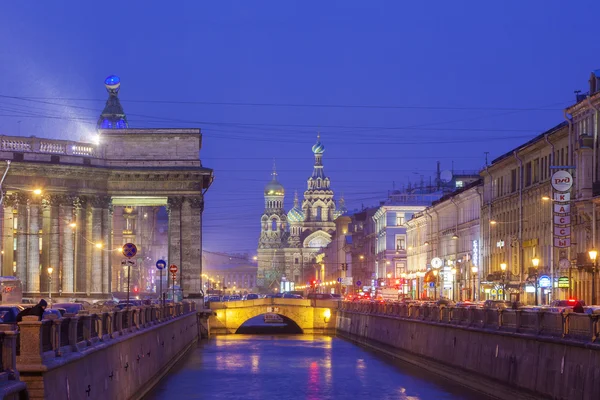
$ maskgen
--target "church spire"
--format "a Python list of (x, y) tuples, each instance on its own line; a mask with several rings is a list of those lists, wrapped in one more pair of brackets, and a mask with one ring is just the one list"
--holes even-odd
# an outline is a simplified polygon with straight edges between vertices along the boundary
[(297, 190), (295, 190), (294, 199), (294, 208), (298, 208), (299, 206), (298, 194)]
[(321, 143), (320, 138), (320, 132), (318, 132), (317, 137), (317, 142), (312, 146), (312, 150), (314, 154), (315, 158), (315, 162), (313, 172), (312, 179), (315, 179), (319, 178), (324, 179), (325, 177), (323, 169), (322, 158), (323, 154), (325, 150), (325, 146)]
[(120, 78), (114, 74), (105, 79), (104, 83), (109, 96), (97, 123), (97, 129), (121, 129), (128, 128), (127, 118), (121, 105), (118, 97), (118, 93), (120, 88)]

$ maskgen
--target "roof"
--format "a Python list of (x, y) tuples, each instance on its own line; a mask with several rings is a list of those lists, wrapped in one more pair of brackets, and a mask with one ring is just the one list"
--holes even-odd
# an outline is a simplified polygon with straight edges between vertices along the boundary
[(568, 125), (566, 121), (564, 121), (559, 124), (541, 134), (536, 136), (532, 139), (518, 147), (500, 156), (493, 160), (492, 159), (491, 165), (499, 162), (509, 157), (512, 157), (515, 151), (518, 151), (527, 147), (543, 139), (547, 135), (551, 135), (556, 133)]
[(434, 206), (450, 199), (472, 188), (477, 186), (482, 185), (483, 181), (481, 178), (470, 183), (465, 186), (445, 195), (438, 200), (433, 202), (431, 206)]

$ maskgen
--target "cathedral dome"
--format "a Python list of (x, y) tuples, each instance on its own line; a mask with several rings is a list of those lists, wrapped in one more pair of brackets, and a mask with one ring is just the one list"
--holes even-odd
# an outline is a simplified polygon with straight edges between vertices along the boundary
[(283, 196), (285, 193), (284, 188), (274, 177), (272, 181), (268, 183), (265, 187), (264, 192), (265, 195), (274, 196), (278, 196), (276, 195)]
[(303, 222), (305, 217), (304, 212), (300, 209), (298, 207), (294, 207), (288, 212), (287, 217), (287, 218), (290, 223)]
[(323, 154), (325, 150), (325, 147), (320, 141), (316, 141), (318, 142), (314, 144), (312, 148), (313, 153), (316, 154)]

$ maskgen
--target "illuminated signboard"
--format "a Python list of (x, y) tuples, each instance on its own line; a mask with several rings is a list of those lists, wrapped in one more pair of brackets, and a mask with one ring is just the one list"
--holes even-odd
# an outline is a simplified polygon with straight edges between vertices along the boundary
[(472, 263), (474, 266), (478, 266), (479, 264), (479, 251), (478, 240), (473, 240), (472, 243)]

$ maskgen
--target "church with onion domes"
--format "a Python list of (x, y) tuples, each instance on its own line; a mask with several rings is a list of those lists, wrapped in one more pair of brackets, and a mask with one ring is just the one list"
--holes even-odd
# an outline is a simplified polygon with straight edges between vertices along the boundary
[(330, 243), (335, 232), (335, 219), (346, 212), (342, 198), (337, 209), (330, 180), (325, 174), (322, 161), (325, 148), (318, 134), (317, 141), (312, 148), (315, 160), (312, 174), (307, 181), (307, 186), (301, 202), (295, 192), (293, 206), (286, 214), (284, 205), (285, 189), (277, 179), (277, 173), (274, 165), (271, 181), (264, 188), (265, 209), (261, 219), (261, 230), (257, 252), (258, 264), (257, 286), (265, 291), (282, 290), (287, 291), (294, 290), (295, 285), (303, 285), (314, 273), (315, 255)]

